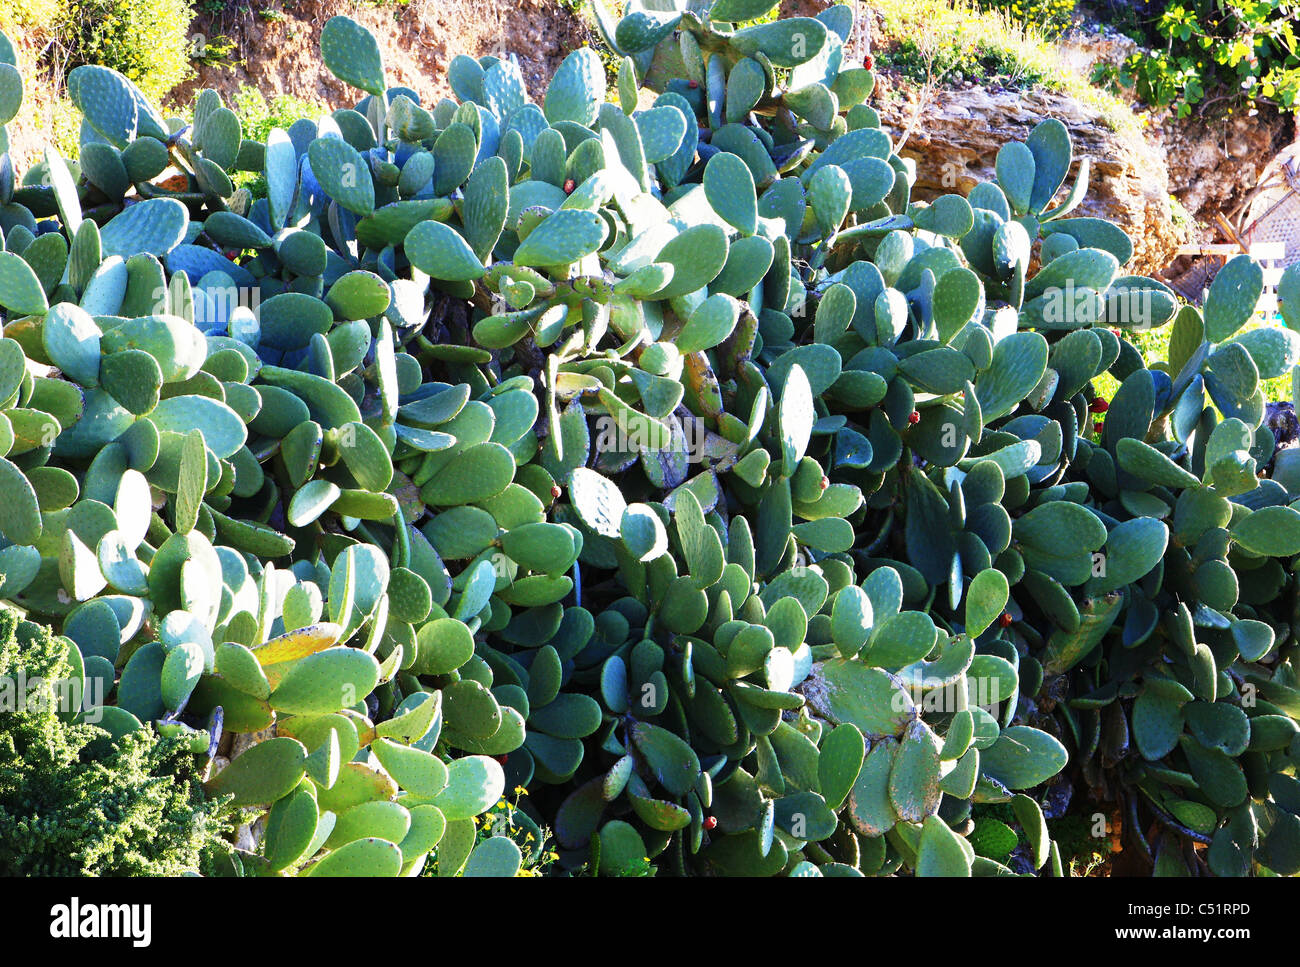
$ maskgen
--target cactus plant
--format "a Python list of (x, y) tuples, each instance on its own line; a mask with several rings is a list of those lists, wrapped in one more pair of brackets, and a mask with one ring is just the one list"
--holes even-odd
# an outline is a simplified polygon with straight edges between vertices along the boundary
[[(334, 17), (321, 34), (326, 67), (365, 95), (355, 105), (249, 142), (215, 91), (198, 96), (193, 125), (162, 117), (127, 79), (104, 68), (77, 68), (69, 91), (86, 118), (79, 166), (52, 154), (17, 181), (0, 162), (0, 407), (0, 595), (72, 641), (96, 718), (118, 739), (152, 724), (190, 734), (208, 766), (207, 791), (265, 819), (256, 849), (234, 852), (226, 869), (241, 873), (510, 875), (542, 860), (542, 830), (554, 830), (556, 871), (761, 875), (999, 875), (1069, 868), (1049, 830), (1064, 789), (1099, 789), (1128, 812), (1130, 842), (1162, 872), (1190, 862), (1221, 875), (1295, 871), (1292, 560), (1300, 551), (1299, 475), (1283, 450), (1271, 480), (1256, 476), (1274, 455), (1259, 382), (1300, 362), (1300, 339), (1284, 328), (1247, 328), (1261, 283), (1249, 260), (1230, 262), (1199, 312), (1155, 280), (1122, 274), (1133, 244), (1115, 225), (1069, 215), (1087, 190), (1086, 161), (1060, 202), (1074, 159), (1064, 127), (1049, 120), (999, 154), (996, 181), (924, 202), (910, 197), (915, 176), (868, 105), (874, 75), (846, 59), (850, 8), (737, 29), (773, 4), (721, 1), (596, 19), (621, 62), (615, 103), (593, 50), (572, 51), (534, 105), (511, 58), (454, 59), (450, 96), (431, 106), (386, 81), (379, 46), (358, 23)], [(530, 847), (474, 825), (516, 786), (531, 794), (511, 815), (537, 832)], [(1149, 368), (1122, 329), (1170, 324), (1172, 357)], [(1121, 384), (1097, 429), (1094, 381), (1109, 371)], [(265, 175), (265, 198), (234, 188), (240, 170)], [(1278, 289), (1285, 317), (1295, 321), (1295, 272)]]

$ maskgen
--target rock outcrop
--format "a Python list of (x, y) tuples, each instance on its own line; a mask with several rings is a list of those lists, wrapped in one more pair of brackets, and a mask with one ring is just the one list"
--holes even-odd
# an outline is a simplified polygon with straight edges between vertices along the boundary
[(1195, 117), (1181, 120), (1166, 120), (1158, 129), (1159, 143), (1166, 159), (1170, 181), (1182, 205), (1202, 223), (1212, 224), (1214, 215), (1221, 214), (1234, 223), (1243, 211), (1264, 170), (1278, 153), (1296, 138), (1296, 116), (1265, 105), (1253, 117), (1241, 113), (1207, 120)]

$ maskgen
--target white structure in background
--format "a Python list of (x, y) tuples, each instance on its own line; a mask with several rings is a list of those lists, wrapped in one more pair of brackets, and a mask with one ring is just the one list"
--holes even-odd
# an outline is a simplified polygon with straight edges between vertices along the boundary
[(1280, 245), (1283, 251), (1277, 259), (1282, 269), (1300, 260), (1300, 140), (1280, 152), (1267, 166), (1247, 203), (1241, 237), (1252, 248), (1257, 245)]
[[(1245, 252), (1263, 268), (1264, 289), (1256, 310), (1270, 315), (1278, 311), (1276, 287), (1280, 281), (1286, 266), (1287, 247), (1284, 242), (1251, 242)], [(1178, 255), (1221, 256), (1225, 261), (1243, 253), (1243, 246), (1229, 243), (1188, 246), (1179, 249)], [(1292, 260), (1300, 259), (1300, 253), (1296, 253)], [(1295, 227), (1300, 231), (1300, 221)]]
[(1197, 264), (1183, 276), (1170, 282), (1182, 295), (1199, 303), (1201, 293), (1193, 290), (1207, 288), (1217, 271), (1226, 260), (1243, 253), (1249, 254), (1264, 270), (1264, 293), (1257, 308), (1270, 316), (1278, 310), (1276, 287), (1285, 268), (1300, 261), (1300, 140), (1277, 154), (1265, 169), (1258, 182), (1238, 211), (1245, 211), (1239, 219), (1234, 215), (1235, 227), (1222, 217), (1218, 219), (1220, 228), (1233, 243), (1185, 246), (1178, 251), (1179, 255), (1201, 256)]

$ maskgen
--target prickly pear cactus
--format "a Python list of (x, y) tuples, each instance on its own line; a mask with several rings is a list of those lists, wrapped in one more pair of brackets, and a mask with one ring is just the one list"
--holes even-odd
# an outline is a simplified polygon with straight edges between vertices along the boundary
[[(431, 105), (387, 82), (374, 38), (348, 18), (333, 18), (321, 34), (325, 65), (364, 96), (353, 105), (251, 142), (215, 91), (200, 94), (191, 124), (163, 117), (118, 73), (86, 66), (69, 75), (69, 94), (85, 116), (79, 162), (53, 154), (19, 179), (0, 157), (0, 451), (0, 595), (76, 643), (93, 716), (115, 737), (149, 726), (192, 734), (196, 754), (213, 760), (207, 790), (266, 820), (230, 868), (246, 874), (511, 875), (541, 862), (550, 833), (554, 872), (756, 875), (1065, 875), (1072, 867), (1049, 826), (1100, 793), (1156, 872), (1300, 872), (1293, 560), (1300, 552), (1300, 471), (1265, 427), (1261, 382), (1296, 366), (1300, 340), (1289, 328), (1250, 325), (1263, 279), (1249, 259), (1230, 262), (1198, 311), (1155, 280), (1123, 274), (1133, 243), (1111, 223), (1069, 216), (1088, 188), (1063, 126), (1050, 120), (999, 154), (996, 181), (923, 202), (869, 100), (875, 78), (850, 58), (851, 8), (749, 26), (769, 1), (635, 5), (617, 22), (594, 0), (605, 43), (622, 59), (613, 91), (593, 50), (574, 50), (533, 104), (514, 59), (455, 57), (447, 73), (454, 96)], [(1148, 366), (1124, 332), (1172, 324), (1171, 357)], [(522, 787), (516, 836), (477, 819)], [(1284, 317), (1300, 327), (1295, 272), (1278, 288)], [(264, 197), (234, 187), (240, 171), (264, 175)], [(1093, 387), (1108, 372), (1121, 386), (1108, 402)]]

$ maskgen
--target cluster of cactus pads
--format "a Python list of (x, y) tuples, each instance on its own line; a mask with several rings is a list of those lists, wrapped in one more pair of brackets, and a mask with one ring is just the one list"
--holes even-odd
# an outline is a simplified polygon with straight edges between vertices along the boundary
[[(79, 162), (51, 153), (21, 177), (0, 157), (0, 599), (62, 634), (88, 720), (118, 737), (146, 727), (186, 736), (209, 767), (208, 787), (260, 820), (230, 870), (261, 874), (515, 874), (553, 834), (561, 872), (749, 875), (995, 875), (1069, 870), (1046, 818), (1119, 813), (1126, 843), (1161, 873), (1300, 872), (1300, 689), (1295, 662), (1300, 450), (1274, 451), (1260, 380), (1288, 373), (1300, 358), (1300, 335), (1280, 326), (1248, 328), (1263, 282), (1248, 258), (1229, 261), (1198, 311), (1155, 280), (1122, 274), (1133, 244), (1108, 221), (1069, 216), (1088, 189), (1063, 125), (1049, 120), (999, 154), (996, 181), (925, 203), (910, 198), (915, 175), (868, 104), (874, 75), (849, 59), (850, 7), (751, 26), (773, 0), (634, 4), (618, 23), (594, 3), (604, 41), (622, 59), (614, 91), (594, 50), (572, 51), (535, 105), (513, 59), (456, 57), (447, 76), (455, 96), (426, 107), (414, 91), (388, 86), (375, 38), (349, 18), (330, 19), (320, 38), (326, 67), (365, 96), (352, 107), (250, 141), (215, 91), (200, 94), (191, 124), (163, 116), (119, 73), (85, 65), (67, 79), (83, 121)], [(531, 793), (516, 814), (537, 836), (485, 836), (475, 820), (517, 786)], [(1172, 324), (1171, 359), (1148, 368), (1125, 330)], [(9, 121), (22, 97), (11, 46), (0, 37), (0, 120)], [(971, 832), (995, 805), (1021, 832), (1015, 853)], [(1280, 293), (1289, 323), (1300, 329), (1300, 275), (1288, 274)], [(242, 171), (265, 176), (265, 198), (235, 187)], [(1120, 382), (1112, 401), (1097, 400), (1093, 381), (1108, 372)]]

